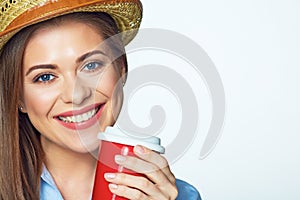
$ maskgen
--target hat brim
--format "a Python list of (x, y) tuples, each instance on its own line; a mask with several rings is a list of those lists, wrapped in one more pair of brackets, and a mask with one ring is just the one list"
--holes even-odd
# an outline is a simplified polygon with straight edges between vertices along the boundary
[(0, 50), (10, 38), (23, 28), (49, 19), (71, 13), (78, 12), (104, 12), (110, 15), (115, 21), (120, 31), (123, 32), (122, 37), (124, 45), (128, 44), (136, 35), (142, 19), (142, 6), (139, 0), (91, 0), (87, 1), (79, 0), (58, 0), (45, 2), (45, 0), (42, 2), (37, 0), (35, 1), (30, 0), (31, 6), (22, 6), (20, 2), (15, 3), (15, 5), (9, 5), (4, 12), (10, 12), (10, 14), (1, 12), (0, 19), (1, 23), (0, 28)]

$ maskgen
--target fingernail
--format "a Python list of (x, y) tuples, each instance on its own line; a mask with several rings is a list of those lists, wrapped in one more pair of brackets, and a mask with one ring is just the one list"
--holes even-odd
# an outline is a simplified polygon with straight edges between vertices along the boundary
[(135, 147), (135, 151), (139, 154), (144, 154), (145, 152), (145, 150), (142, 146), (138, 145), (136, 146)]
[(106, 179), (113, 179), (117, 176), (113, 173), (105, 173), (104, 175)]
[(115, 184), (110, 183), (109, 186), (110, 189), (114, 189), (113, 190), (118, 188), (119, 187)]
[(121, 163), (125, 162), (126, 158), (126, 157), (119, 155), (115, 155), (115, 160), (117, 163)]

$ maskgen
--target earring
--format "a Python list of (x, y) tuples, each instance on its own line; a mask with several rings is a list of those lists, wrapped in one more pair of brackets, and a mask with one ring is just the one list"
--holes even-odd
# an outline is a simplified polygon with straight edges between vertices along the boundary
[(21, 112), (23, 109), (23, 108), (20, 104), (19, 109)]

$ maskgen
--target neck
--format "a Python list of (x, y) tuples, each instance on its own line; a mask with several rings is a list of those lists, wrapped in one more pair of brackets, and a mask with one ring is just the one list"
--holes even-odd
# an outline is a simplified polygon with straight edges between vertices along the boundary
[[(48, 142), (43, 141), (44, 137), (41, 142), (45, 153), (45, 165), (48, 170), (53, 178), (58, 188), (64, 197), (69, 196), (69, 191), (74, 191), (82, 190), (81, 194), (85, 193), (89, 196), (93, 187), (95, 171), (97, 162), (97, 159), (89, 152), (82, 153), (73, 151), (55, 144), (45, 144)], [(64, 199), (69, 199), (68, 197)]]

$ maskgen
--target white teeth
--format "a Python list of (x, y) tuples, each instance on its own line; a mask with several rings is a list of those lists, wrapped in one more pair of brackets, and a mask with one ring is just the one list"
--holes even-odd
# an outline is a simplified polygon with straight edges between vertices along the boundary
[(86, 113), (82, 115), (82, 119), (85, 121), (88, 120), (88, 114)]
[(83, 115), (79, 115), (75, 116), (76, 120), (74, 121), (78, 122), (82, 122), (83, 121), (81, 116)]
[(95, 115), (98, 110), (98, 108), (94, 109), (90, 111), (80, 115), (73, 116), (63, 117), (59, 116), (58, 118), (63, 121), (69, 123), (78, 123), (89, 120), (91, 118)]

